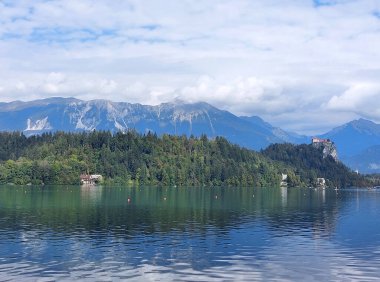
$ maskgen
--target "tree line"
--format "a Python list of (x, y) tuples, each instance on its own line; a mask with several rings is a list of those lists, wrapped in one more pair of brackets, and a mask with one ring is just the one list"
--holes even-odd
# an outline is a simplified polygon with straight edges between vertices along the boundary
[(270, 146), (266, 151), (256, 152), (231, 144), (223, 136), (210, 140), (204, 135), (196, 137), (166, 135), (158, 136), (154, 133), (140, 134), (134, 131), (113, 133), (104, 131), (78, 133), (56, 132), (28, 137), (18, 132), (0, 132), (0, 184), (11, 183), (21, 185), (31, 184), (35, 185), (48, 184), (79, 184), (81, 173), (101, 174), (106, 184), (138, 185), (189, 186), (252, 186), (261, 187), (279, 185), (282, 173), (288, 174), (289, 184), (293, 186), (311, 185), (317, 176), (331, 179), (333, 185), (364, 185), (365, 181), (343, 165), (324, 160), (318, 150), (307, 145), (295, 146), (289, 144)]

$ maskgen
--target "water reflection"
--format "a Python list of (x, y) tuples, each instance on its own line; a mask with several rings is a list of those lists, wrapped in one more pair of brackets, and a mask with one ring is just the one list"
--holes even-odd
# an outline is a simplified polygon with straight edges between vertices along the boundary
[(281, 194), (282, 206), (285, 207), (287, 206), (287, 194), (288, 188), (284, 187), (282, 187), (280, 188)]
[(101, 186), (91, 186), (83, 185), (85, 186), (81, 186), (80, 189), (81, 195), (80, 195), (83, 202), (88, 202), (94, 204), (96, 204), (100, 202), (102, 198), (103, 192), (103, 187)]
[(206, 281), (223, 279), (242, 280), (262, 279), (301, 280), (307, 276), (316, 279), (376, 279), (380, 274), (376, 267), (380, 259), (380, 229), (377, 224), (380, 198), (377, 191), (349, 190), (345, 191), (275, 188), (234, 188), (230, 189), (214, 188), (162, 188), (152, 187), (136, 188), (114, 187), (0, 187), (0, 280), (37, 277), (75, 279), (103, 280), (108, 277), (119, 278), (174, 280), (202, 280)]

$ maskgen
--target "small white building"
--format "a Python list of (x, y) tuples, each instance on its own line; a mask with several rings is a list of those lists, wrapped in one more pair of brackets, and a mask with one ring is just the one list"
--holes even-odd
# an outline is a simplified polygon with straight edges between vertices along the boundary
[(324, 178), (317, 178), (316, 183), (317, 187), (324, 188), (326, 187), (326, 182)]
[(80, 175), (80, 181), (82, 185), (94, 185), (102, 181), (102, 175), (95, 174), (91, 175), (87, 174), (84, 174)]
[(287, 186), (287, 178), (288, 178), (287, 174), (283, 174), (282, 172), (282, 177), (281, 181), (280, 186), (283, 187)]

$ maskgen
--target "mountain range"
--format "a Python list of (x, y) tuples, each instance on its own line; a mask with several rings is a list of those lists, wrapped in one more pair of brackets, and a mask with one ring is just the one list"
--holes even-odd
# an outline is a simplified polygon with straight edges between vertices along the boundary
[[(104, 100), (97, 100), (85, 101), (72, 98), (62, 98), (58, 97), (27, 102), (17, 101), (6, 103), (0, 103), (0, 131), (22, 131), (26, 136), (52, 131), (67, 131), (74, 132), (98, 130), (125, 131), (132, 129), (144, 134), (149, 131), (159, 134), (193, 135), (198, 136), (204, 134), (211, 138), (218, 136), (223, 136), (232, 142), (251, 149), (260, 150), (274, 143), (310, 143), (311, 137), (285, 131), (266, 122), (257, 116), (239, 117), (227, 111), (221, 110), (205, 102), (201, 102), (189, 104), (179, 100), (154, 106)], [(380, 125), (368, 120), (360, 119), (348, 123), (334, 129), (318, 137), (331, 139), (336, 144), (340, 159), (353, 169), (358, 169), (362, 172), (380, 172)]]

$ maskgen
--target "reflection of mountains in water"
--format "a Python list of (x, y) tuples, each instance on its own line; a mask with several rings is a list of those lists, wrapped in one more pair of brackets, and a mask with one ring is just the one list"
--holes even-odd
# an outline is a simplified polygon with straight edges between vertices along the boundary
[(136, 188), (114, 187), (110, 188), (94, 187), (58, 187), (41, 188), (5, 187), (0, 190), (0, 200), (1, 212), (4, 216), (15, 219), (0, 222), (1, 228), (14, 228), (15, 221), (20, 226), (29, 226), (33, 228), (51, 228), (56, 231), (63, 232), (72, 232), (79, 228), (87, 232), (98, 231), (104, 231), (111, 232), (116, 235), (144, 233), (146, 234), (158, 232), (163, 233), (174, 231), (203, 232), (211, 226), (217, 228), (228, 230), (246, 224), (253, 224), (257, 221), (263, 221), (271, 229), (281, 230), (285, 232), (301, 232), (306, 229), (319, 233), (329, 235), (334, 228), (337, 214), (342, 203), (342, 194), (338, 200), (335, 191), (315, 191), (310, 189), (262, 188), (258, 189), (248, 188), (164, 188), (150, 187)]

